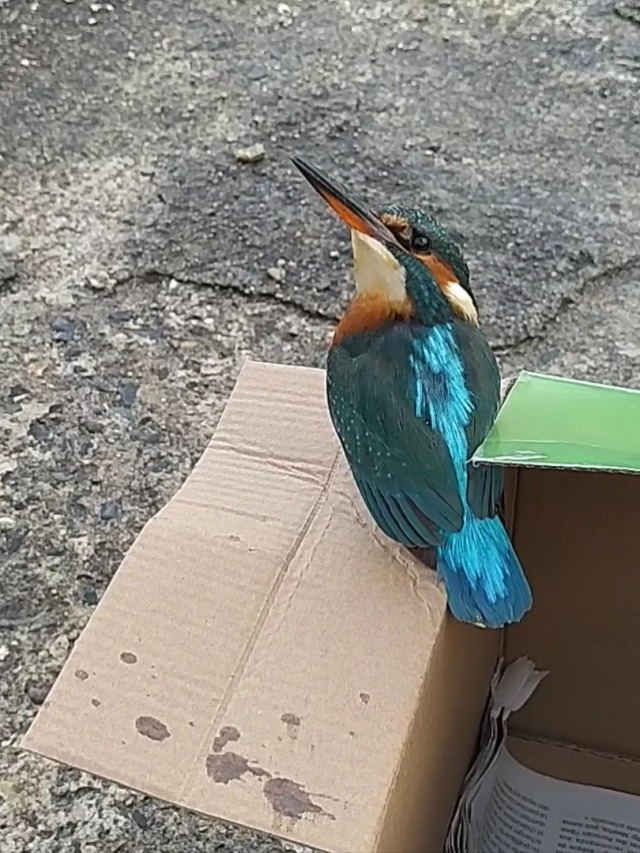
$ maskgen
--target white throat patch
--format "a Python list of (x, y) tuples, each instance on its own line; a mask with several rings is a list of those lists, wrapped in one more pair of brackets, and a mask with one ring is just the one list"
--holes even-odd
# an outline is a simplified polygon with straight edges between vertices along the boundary
[(404, 303), (407, 298), (405, 269), (381, 243), (368, 235), (351, 230), (356, 290), (359, 295), (383, 295), (392, 303)]

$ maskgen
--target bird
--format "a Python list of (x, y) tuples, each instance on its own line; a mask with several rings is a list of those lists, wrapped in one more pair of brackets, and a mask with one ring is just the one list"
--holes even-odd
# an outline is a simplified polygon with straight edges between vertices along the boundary
[(470, 460), (494, 424), (500, 405), (500, 368), (480, 325), (478, 303), (470, 285), (470, 272), (461, 247), (451, 234), (431, 213), (416, 207), (391, 204), (374, 209), (320, 169), (295, 155), (291, 162), (350, 230), (356, 291), (333, 332), (326, 361), (326, 397), (330, 417), (357, 488), (370, 515), (385, 535), (413, 552), (434, 555), (437, 581), (445, 586), (448, 609), (456, 620), (495, 630), (520, 621), (532, 607), (532, 591), (503, 521), (503, 469), (499, 466), (474, 466)]

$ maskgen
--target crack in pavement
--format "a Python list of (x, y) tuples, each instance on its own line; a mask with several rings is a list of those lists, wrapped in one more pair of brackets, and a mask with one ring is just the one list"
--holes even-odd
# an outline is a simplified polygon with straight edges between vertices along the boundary
[[(541, 323), (536, 331), (528, 333), (507, 344), (492, 347), (497, 356), (519, 352), (529, 344), (543, 340), (552, 325), (562, 321), (567, 313), (590, 291), (611, 278), (640, 266), (640, 253), (616, 263), (604, 267), (591, 276), (586, 276), (581, 279), (575, 292), (561, 297), (554, 309)], [(294, 299), (273, 293), (249, 290), (239, 285), (215, 282), (204, 279), (178, 277), (169, 272), (156, 269), (151, 269), (138, 273), (133, 273), (121, 283), (138, 280), (144, 282), (153, 283), (161, 280), (174, 281), (181, 285), (195, 287), (204, 287), (238, 295), (252, 302), (262, 302), (280, 305), (294, 311), (305, 318), (326, 322), (339, 322), (341, 315), (307, 307)]]
[(176, 276), (169, 272), (156, 269), (152, 269), (137, 273), (133, 273), (118, 283), (123, 284), (134, 281), (139, 281), (145, 283), (155, 283), (162, 280), (173, 281), (180, 285), (194, 287), (206, 287), (211, 289), (241, 296), (252, 302), (261, 301), (289, 308), (309, 319), (336, 322), (340, 321), (340, 315), (324, 311), (320, 309), (311, 309), (291, 298), (274, 293), (259, 291), (251, 291), (239, 285), (228, 283), (213, 282), (205, 279), (185, 278)]
[(640, 26), (640, 5), (636, 0), (636, 4), (628, 3), (619, 3), (614, 7), (613, 12), (617, 17), (624, 21), (636, 26)]
[(499, 356), (508, 353), (518, 353), (527, 345), (544, 339), (551, 326), (562, 321), (572, 308), (578, 304), (585, 295), (604, 282), (622, 273), (631, 271), (637, 267), (640, 268), (640, 254), (630, 257), (620, 262), (606, 266), (591, 276), (585, 277), (581, 280), (575, 293), (561, 297), (554, 311), (543, 320), (536, 331), (525, 335), (508, 344), (498, 347), (494, 347), (494, 352)]

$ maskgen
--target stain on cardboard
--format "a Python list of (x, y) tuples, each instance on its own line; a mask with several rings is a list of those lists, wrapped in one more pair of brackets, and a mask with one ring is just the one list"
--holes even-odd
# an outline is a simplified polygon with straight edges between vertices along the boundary
[(293, 740), (297, 739), (298, 735), (298, 731), (301, 723), (301, 718), (293, 713), (288, 712), (281, 715), (281, 721), (286, 724), (288, 736)]
[(138, 733), (154, 741), (163, 741), (171, 736), (170, 732), (165, 724), (159, 720), (151, 716), (139, 716), (135, 722), (135, 726)]
[(120, 655), (120, 660), (127, 665), (131, 665), (136, 664), (138, 660), (137, 655), (131, 652), (123, 651)]
[(79, 669), (74, 672), (74, 677), (80, 681), (84, 681), (88, 679), (89, 678), (89, 674), (86, 670), (80, 669)]
[(205, 764), (207, 774), (215, 783), (227, 784), (232, 781), (239, 780), (247, 773), (259, 777), (270, 776), (270, 774), (262, 768), (257, 766), (251, 766), (247, 758), (231, 751), (223, 753), (214, 753), (207, 756)]
[(366, 705), (368, 704), (371, 698), (370, 694), (369, 694), (365, 692), (359, 692), (359, 697), (362, 703)]
[(314, 803), (307, 791), (298, 783), (285, 777), (268, 778), (263, 787), (263, 792), (274, 812), (278, 815), (296, 820), (312, 815), (320, 815), (335, 820), (335, 816), (326, 811), (316, 803)]
[(91, 701), (92, 706), (97, 708), (98, 707), (101, 705), (101, 701), (96, 698), (92, 698)]
[(212, 749), (213, 753), (219, 753), (231, 742), (239, 741), (241, 734), (237, 728), (229, 725), (230, 726), (223, 726), (219, 731), (213, 742)]

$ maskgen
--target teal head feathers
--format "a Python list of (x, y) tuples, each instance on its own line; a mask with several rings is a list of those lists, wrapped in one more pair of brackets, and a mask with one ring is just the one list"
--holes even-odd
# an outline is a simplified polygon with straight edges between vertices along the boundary
[(375, 320), (416, 317), (420, 322), (435, 323), (458, 317), (478, 326), (478, 307), (470, 285), (469, 270), (460, 247), (445, 227), (426, 211), (399, 205), (386, 206), (375, 211), (316, 168), (297, 158), (292, 159), (297, 167), (351, 231), (355, 270), (356, 298), (345, 319), (346, 327), (338, 330), (338, 339), (355, 324)]

